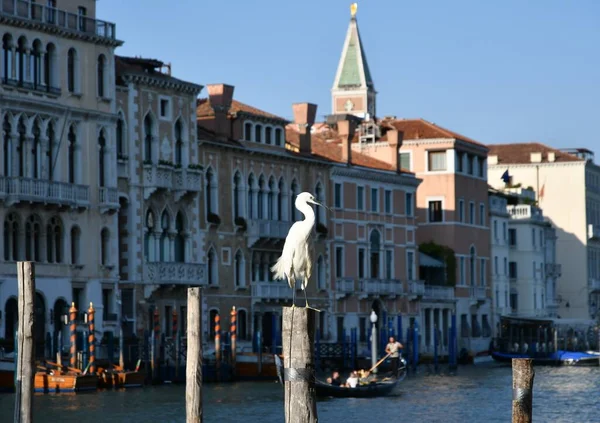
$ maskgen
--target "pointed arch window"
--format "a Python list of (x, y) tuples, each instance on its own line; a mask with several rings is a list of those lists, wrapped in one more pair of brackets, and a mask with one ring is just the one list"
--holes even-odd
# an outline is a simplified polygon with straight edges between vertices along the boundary
[(381, 236), (378, 230), (372, 230), (370, 237), (370, 276), (372, 279), (376, 279), (380, 278), (380, 256), (381, 240)]
[(3, 240), (4, 242), (4, 259), (7, 261), (16, 261), (20, 259), (19, 248), (20, 247), (19, 243), (20, 223), (18, 215), (13, 212), (7, 215), (4, 222)]
[(279, 179), (278, 187), (277, 200), (277, 215), (279, 219), (280, 220), (284, 220), (284, 193), (285, 187), (283, 177)]
[(255, 214), (255, 203), (254, 199), (255, 191), (255, 180), (254, 175), (250, 174), (248, 178), (247, 201), (247, 213), (249, 219), (254, 218)]
[(99, 160), (98, 164), (99, 176), (99, 187), (106, 187), (106, 162), (105, 158), (106, 152), (106, 141), (104, 133), (104, 130), (101, 130), (99, 135), (98, 142)]
[(56, 48), (53, 43), (49, 43), (46, 48), (46, 53), (44, 59), (44, 81), (47, 88), (49, 90), (57, 85), (58, 85), (56, 80), (58, 75), (56, 63), (57, 63), (56, 52)]
[(175, 125), (175, 164), (180, 166), (182, 165), (183, 151), (183, 131), (181, 121), (178, 119)]
[(19, 37), (16, 50), (16, 63), (17, 79), (20, 85), (26, 80), (26, 70), (27, 62), (26, 58), (27, 44), (27, 40), (23, 37)]
[(265, 210), (266, 190), (264, 178), (262, 175), (259, 177), (258, 188), (258, 199), (257, 203), (258, 209), (258, 219), (264, 219), (266, 215)]
[(2, 41), (2, 76), (4, 83), (7, 83), (8, 81), (13, 79), (12, 75), (13, 67), (13, 48), (12, 50), (13, 43), (13, 39), (10, 34), (4, 34)]
[(207, 169), (205, 178), (206, 180), (206, 194), (205, 192), (206, 200), (206, 209), (207, 215), (212, 214), (218, 215), (218, 193), (217, 180), (213, 170), (210, 168)]
[(240, 172), (236, 171), (233, 182), (233, 204), (234, 220), (240, 217), (243, 217), (243, 203), (244, 193), (242, 185), (242, 178)]
[(47, 155), (46, 160), (47, 158), (48, 179), (52, 181), (54, 180), (54, 151), (55, 135), (54, 124), (52, 121), (48, 123), (47, 129), (47, 133), (46, 133), (48, 141), (47, 149)]
[(76, 50), (74, 48), (70, 48), (68, 52), (67, 67), (67, 81), (68, 91), (71, 93), (78, 93), (78, 58)]
[(62, 223), (58, 217), (52, 217), (48, 222), (46, 229), (46, 243), (47, 263), (62, 263)]
[[(315, 196), (317, 201), (322, 204), (324, 203), (324, 194), (322, 184), (318, 182), (315, 189)], [(322, 207), (316, 207), (316, 224), (325, 224), (325, 214), (324, 210), (326, 210)]]
[(262, 142), (262, 125), (256, 125), (254, 129), (255, 129), (255, 136), (254, 141), (260, 143)]
[(175, 262), (186, 262), (186, 235), (185, 230), (186, 230), (184, 217), (182, 212), (178, 212), (176, 218), (175, 227), (176, 225), (175, 246)]
[(3, 141), (3, 165), (4, 167), (3, 171), (5, 176), (12, 176), (13, 172), (12, 167), (12, 144), (11, 135), (12, 129), (9, 118), (8, 113), (4, 118), (2, 129)]
[(290, 192), (291, 209), (290, 210), (291, 221), (294, 222), (297, 220), (297, 215), (298, 213), (295, 207), (295, 202), (296, 198), (299, 193), (299, 188), (297, 182), (294, 180), (291, 185)]
[(18, 164), (19, 166), (18, 173), (20, 177), (26, 177), (27, 148), (26, 147), (26, 128), (24, 118), (20, 116), (19, 121), (17, 126), (18, 136), (18, 143), (17, 147), (18, 153)]
[(144, 233), (144, 254), (146, 261), (151, 262), (155, 261), (154, 252), (154, 235), (153, 233), (155, 225), (155, 218), (154, 214), (152, 210), (148, 210), (146, 214)]
[(30, 61), (32, 76), (31, 74), (33, 85), (37, 88), (42, 86), (42, 56), (43, 48), (42, 43), (38, 40), (36, 40), (33, 45)]
[(161, 225), (160, 248), (160, 262), (167, 262), (171, 261), (170, 258), (169, 238), (170, 222), (170, 217), (166, 209), (161, 216)]
[(277, 190), (277, 186), (273, 177), (269, 178), (268, 194), (267, 192), (268, 200), (267, 219), (272, 220), (276, 219), (277, 205), (277, 196), (276, 192)]
[(234, 275), (236, 288), (245, 287), (246, 283), (245, 278), (245, 260), (241, 250), (238, 250), (234, 258), (234, 270), (235, 274)]
[(215, 250), (212, 248), (208, 250), (207, 259), (208, 281), (208, 285), (213, 286), (218, 286), (218, 261)]
[(97, 63), (97, 92), (98, 96), (103, 98), (108, 97), (107, 92), (107, 85), (108, 80), (107, 79), (108, 75), (107, 68), (107, 58), (102, 54), (98, 56)]
[(76, 158), (77, 140), (74, 125), (71, 125), (68, 135), (68, 173), (69, 183), (76, 183), (77, 178), (76, 165), (77, 167)]
[(39, 216), (35, 215), (31, 215), (27, 220), (25, 226), (25, 260), (32, 261), (41, 262), (41, 233), (42, 225)]
[(154, 125), (152, 117), (148, 113), (144, 119), (144, 162), (147, 164), (153, 162), (153, 156), (152, 152), (153, 148), (153, 136), (154, 138), (153, 130), (153, 125)]
[(122, 159), (126, 155), (125, 148), (125, 132), (123, 115), (120, 113), (117, 121), (116, 132), (116, 146), (118, 157)]

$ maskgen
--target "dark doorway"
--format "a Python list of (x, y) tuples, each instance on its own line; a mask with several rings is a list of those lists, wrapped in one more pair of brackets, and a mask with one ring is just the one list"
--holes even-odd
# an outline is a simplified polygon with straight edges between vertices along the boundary
[(16, 298), (11, 298), (6, 302), (5, 311), (5, 334), (4, 338), (7, 340), (14, 340), (14, 335), (17, 328), (18, 318), (18, 304)]
[(42, 295), (38, 292), (36, 292), (35, 299), (35, 306), (34, 329), (35, 350), (35, 354), (37, 358), (44, 357), (45, 353), (45, 344), (46, 332), (45, 327), (46, 307), (44, 299)]

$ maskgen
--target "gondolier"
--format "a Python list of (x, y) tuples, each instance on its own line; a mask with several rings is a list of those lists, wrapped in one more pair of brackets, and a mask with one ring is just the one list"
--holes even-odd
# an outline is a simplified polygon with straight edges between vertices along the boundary
[(392, 373), (394, 377), (397, 377), (398, 371), (398, 367), (400, 355), (400, 350), (404, 347), (401, 343), (396, 341), (394, 337), (390, 337), (389, 342), (386, 347), (385, 351), (390, 357), (392, 368)]

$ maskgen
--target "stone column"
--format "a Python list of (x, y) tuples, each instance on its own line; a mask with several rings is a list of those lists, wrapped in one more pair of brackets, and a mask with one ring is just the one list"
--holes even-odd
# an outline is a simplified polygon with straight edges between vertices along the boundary
[(10, 78), (14, 80), (18, 79), (17, 78), (16, 67), (17, 60), (16, 59), (16, 46), (13, 44), (11, 47), (12, 55), (11, 60), (12, 64), (11, 69), (11, 73)]
[(50, 168), (52, 161), (48, 156), (49, 148), (49, 138), (44, 134), (40, 134), (40, 146), (39, 144), (40, 150), (39, 155), (40, 161), (39, 165), (40, 171), (40, 179), (45, 179), (50, 180)]
[(16, 126), (17, 126), (16, 122), (12, 125), (11, 142), (12, 140), (11, 146), (12, 158), (11, 162), (12, 166), (12, 175), (18, 177), (19, 177), (19, 167), (21, 158), (18, 149), (20, 140), (19, 135), (16, 131), (17, 131)]
[(154, 231), (151, 235), (154, 239), (154, 250), (155, 260), (153, 261), (159, 262), (160, 260), (161, 242), (161, 236), (160, 238), (161, 233), (157, 231)]
[(289, 196), (287, 192), (283, 191), (281, 200), (282, 202), (282, 215), (280, 216), (280, 220), (286, 221), (290, 220), (288, 204), (289, 204)]
[(31, 82), (33, 81), (32, 74), (31, 76), (32, 72), (33, 69), (31, 65), (31, 50), (32, 49), (28, 48), (25, 51), (25, 57), (23, 65), (23, 81), (26, 82)]
[(21, 154), (24, 154), (24, 162), (25, 166), (24, 172), (24, 176), (30, 178), (34, 178), (34, 173), (33, 169), (34, 167), (33, 152), (34, 140), (33, 135), (27, 134), (25, 138), (25, 144), (22, 148)]
[(46, 53), (42, 51), (41, 53), (40, 51), (40, 86), (45, 86), (45, 61)]
[(184, 262), (188, 263), (192, 261), (191, 258), (192, 238), (192, 234), (190, 231), (186, 231), (185, 233), (184, 231), (185, 245), (184, 243), (185, 248), (184, 253)]

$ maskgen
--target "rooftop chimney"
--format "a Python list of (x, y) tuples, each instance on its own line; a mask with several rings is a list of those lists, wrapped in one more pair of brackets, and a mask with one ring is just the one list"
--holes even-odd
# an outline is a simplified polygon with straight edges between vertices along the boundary
[(353, 121), (347, 120), (337, 122), (338, 133), (342, 140), (342, 161), (347, 164), (351, 163), (352, 140), (354, 136), (356, 128), (356, 123)]
[(397, 172), (401, 172), (401, 166), (400, 153), (399, 148), (401, 147), (404, 133), (395, 129), (391, 129), (386, 132), (388, 142), (391, 152), (391, 164)]
[(215, 115), (215, 124), (214, 129), (216, 134), (220, 136), (231, 137), (231, 125), (229, 124), (227, 116), (230, 109), (233, 98), (234, 86), (223, 84), (209, 84), (207, 87), (210, 103)]
[(541, 163), (542, 159), (542, 153), (540, 152), (532, 152), (534, 153), (530, 153), (530, 162), (533, 163)]
[(494, 165), (498, 164), (498, 156), (496, 155), (489, 155), (488, 158), (488, 165)]
[(555, 162), (556, 157), (555, 156), (555, 152), (548, 152), (547, 154), (547, 158), (548, 162)]
[(310, 103), (293, 103), (294, 122), (297, 126), (299, 135), (299, 153), (311, 153), (311, 128), (315, 121), (317, 105)]

